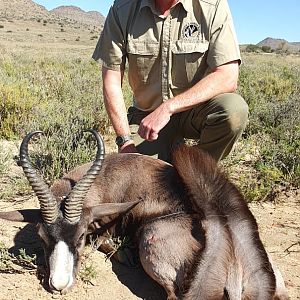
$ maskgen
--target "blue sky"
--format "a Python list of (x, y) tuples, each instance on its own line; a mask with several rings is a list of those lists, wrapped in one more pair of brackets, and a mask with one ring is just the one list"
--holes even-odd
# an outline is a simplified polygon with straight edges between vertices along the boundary
[[(300, 0), (287, 0), (283, 1), (279, 0), (228, 0), (233, 16), (238, 38), (240, 44), (251, 43), (256, 44), (266, 37), (281, 38), (285, 39), (291, 42), (295, 41), (300, 42)], [(74, 5), (79, 7), (86, 11), (95, 10), (100, 12), (105, 16), (114, 0), (35, 0), (33, 1), (44, 6), (49, 10), (62, 5)]]

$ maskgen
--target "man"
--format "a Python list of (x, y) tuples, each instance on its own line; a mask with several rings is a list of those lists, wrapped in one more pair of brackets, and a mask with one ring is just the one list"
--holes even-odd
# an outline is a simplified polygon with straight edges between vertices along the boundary
[[(94, 60), (102, 60), (103, 88), (105, 106), (117, 136), (116, 142), (121, 153), (137, 151), (144, 154), (155, 155), (164, 160), (169, 161), (172, 148), (185, 138), (198, 140), (199, 147), (207, 151), (218, 161), (227, 156), (245, 127), (248, 117), (248, 107), (244, 100), (233, 92), (236, 90), (240, 60), (240, 53), (227, 0), (116, 0), (110, 10), (93, 56)], [(129, 108), (127, 115), (122, 93), (122, 83), (126, 62), (128, 62), (128, 79), (133, 92), (133, 106)]]

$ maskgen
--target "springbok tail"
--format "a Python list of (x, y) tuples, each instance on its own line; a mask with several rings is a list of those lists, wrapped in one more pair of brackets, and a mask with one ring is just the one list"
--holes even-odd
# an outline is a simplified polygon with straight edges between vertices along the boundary
[[(243, 290), (243, 294), (242, 299), (272, 299), (275, 292), (275, 276), (265, 250), (259, 236), (257, 224), (254, 218), (242, 196), (237, 189), (218, 168), (216, 162), (209, 155), (194, 147), (189, 147), (182, 145), (174, 152), (174, 165), (177, 171), (183, 180), (192, 197), (194, 208), (196, 211), (203, 212), (205, 217), (209, 215), (214, 214), (226, 224), (230, 236), (236, 264), (228, 274), (232, 282), (227, 281), (227, 286), (242, 286)], [(236, 279), (241, 275), (234, 275), (234, 273), (240, 274), (239, 267), (243, 271), (241, 284), (236, 283)], [(225, 252), (227, 248), (220, 248), (217, 253)], [(217, 237), (211, 236), (217, 240)], [(208, 237), (209, 231), (206, 232)]]
[(206, 235), (205, 248), (201, 254), (201, 258), (198, 265), (188, 292), (183, 297), (184, 300), (194, 300), (198, 299), (207, 300), (219, 300), (223, 299), (229, 265), (232, 258), (232, 252), (230, 236), (226, 227), (216, 216), (209, 216), (202, 222)]

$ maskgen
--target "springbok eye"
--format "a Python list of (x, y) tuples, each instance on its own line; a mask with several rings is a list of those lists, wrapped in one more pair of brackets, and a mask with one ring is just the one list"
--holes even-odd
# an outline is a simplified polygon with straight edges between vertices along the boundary
[(77, 242), (78, 244), (82, 242), (84, 238), (84, 233), (79, 236), (81, 237), (79, 237)]

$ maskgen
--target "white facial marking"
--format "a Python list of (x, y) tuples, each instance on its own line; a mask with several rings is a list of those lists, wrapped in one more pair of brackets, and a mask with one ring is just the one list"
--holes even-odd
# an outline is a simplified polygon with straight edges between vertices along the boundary
[(66, 243), (60, 240), (55, 246), (53, 251), (49, 258), (50, 275), (49, 280), (50, 286), (53, 286), (56, 290), (60, 291), (66, 288), (71, 286), (73, 282), (73, 274), (74, 260), (73, 255), (70, 251)]

